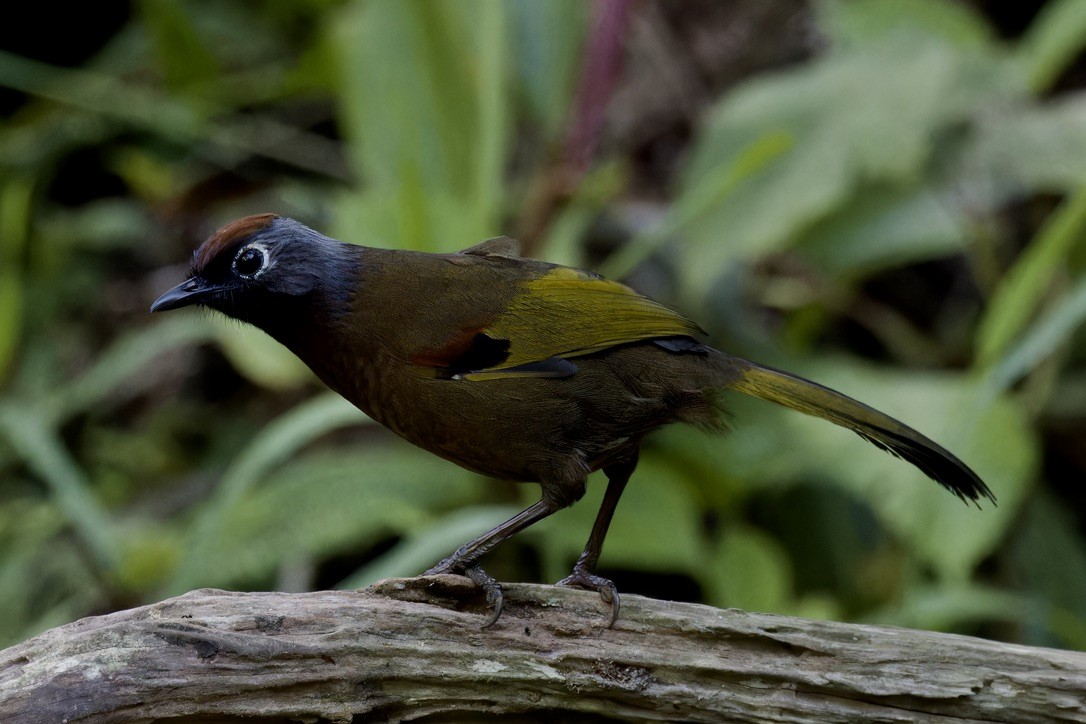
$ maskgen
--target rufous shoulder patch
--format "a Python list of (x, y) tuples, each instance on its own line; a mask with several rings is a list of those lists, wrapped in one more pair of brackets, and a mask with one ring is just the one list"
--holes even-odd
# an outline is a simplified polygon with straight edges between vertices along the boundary
[(208, 238), (197, 250), (194, 255), (193, 266), (193, 271), (199, 273), (215, 258), (224, 250), (235, 245), (246, 238), (270, 225), (280, 215), (273, 213), (263, 213), (237, 219), (223, 226)]

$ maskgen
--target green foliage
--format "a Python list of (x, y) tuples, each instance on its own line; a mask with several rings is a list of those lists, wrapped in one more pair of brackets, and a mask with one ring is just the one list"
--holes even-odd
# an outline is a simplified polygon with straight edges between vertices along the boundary
[(300, 360), (259, 329), (220, 317), (213, 317), (210, 323), (217, 332), (216, 339), (223, 352), (238, 371), (259, 385), (271, 389), (287, 390), (297, 388), (312, 379), (312, 374)]
[[(718, 104), (696, 146), (679, 200), (700, 188), (706, 177), (770, 135), (784, 134), (792, 140), (788, 151), (742, 182), (687, 230), (691, 246), (686, 272), (699, 289), (707, 287), (723, 266), (745, 257), (772, 252), (793, 245), (803, 249), (806, 232), (818, 239), (832, 236), (855, 237), (869, 233), (873, 215), (885, 220), (903, 205), (930, 229), (922, 245), (894, 240), (895, 230), (886, 243), (845, 246), (821, 244), (822, 255), (833, 254), (827, 261), (846, 272), (860, 264), (869, 271), (882, 261), (900, 263), (956, 249), (950, 244), (961, 239), (958, 233), (936, 236), (929, 232), (941, 219), (922, 203), (924, 192), (941, 181), (929, 168), (940, 160), (937, 137), (975, 108), (963, 104), (963, 97), (984, 101), (989, 88), (999, 89), (1004, 66), (954, 49), (934, 37), (902, 31), (873, 42), (846, 46), (802, 69), (748, 83)], [(718, 241), (721, 227), (729, 230), (727, 244)], [(863, 255), (844, 256), (861, 245)]]
[(114, 531), (105, 512), (90, 491), (82, 471), (56, 438), (47, 431), (41, 421), (31, 413), (20, 413), (10, 408), (0, 409), (0, 425), (6, 437), (25, 460), (30, 469), (49, 485), (51, 495), (95, 557), (96, 563), (107, 570), (117, 566), (119, 553)]
[(888, 456), (866, 450), (848, 451), (856, 443), (847, 433), (805, 418), (779, 420), (782, 437), (794, 440), (787, 454), (798, 453), (797, 467), (805, 460), (807, 474), (821, 475), (865, 499), (886, 528), (908, 544), (922, 562), (931, 566), (936, 575), (949, 581), (964, 580), (997, 545), (1013, 521), (1036, 472), (1037, 455), (1036, 442), (1022, 411), (1004, 399), (979, 408), (974, 403), (977, 394), (968, 379), (952, 374), (881, 372), (841, 360), (822, 360), (802, 372), (867, 402), (922, 430), (969, 462), (999, 495), (999, 506), (982, 510), (963, 509), (961, 503), (924, 479), (921, 473)]
[(0, 377), (1, 379), (11, 362), (20, 331), (22, 315), (22, 276), (16, 261), (26, 245), (32, 187), (22, 180), (12, 180), (0, 190), (0, 275)]
[[(229, 527), (228, 515), (239, 506), (243, 505), (245, 498), (261, 479), (293, 454), (321, 436), (338, 428), (366, 422), (367, 418), (341, 398), (328, 392), (298, 406), (261, 430), (237, 456), (226, 470), (208, 505), (192, 523), (184, 555), (168, 589), (174, 593), (185, 592), (205, 576), (209, 559), (233, 554), (222, 542)], [(279, 511), (281, 516), (294, 507), (289, 505)]]
[[(75, 69), (0, 53), (0, 84), (30, 97), (0, 128), (0, 615), (0, 644), (80, 616), (202, 586), (286, 586), (287, 569), (312, 567), (307, 585), (362, 586), (384, 576), (416, 574), (535, 498), (533, 485), (511, 506), (504, 489), (393, 439), (332, 393), (317, 393), (311, 373), (263, 333), (204, 315), (147, 316), (146, 303), (183, 274), (183, 256), (201, 234), (235, 215), (272, 208), (353, 243), (447, 252), (507, 230), (563, 172), (556, 161), (569, 131), (592, 7), (578, 0), (216, 2), (145, 1), (97, 54)], [(714, 343), (834, 386), (915, 426), (973, 465), (999, 496), (999, 508), (968, 509), (910, 468), (838, 428), (748, 399), (729, 400), (734, 431), (723, 439), (676, 427), (651, 437), (617, 514), (600, 564), (605, 573), (683, 578), (712, 605), (980, 632), (1028, 642), (1086, 648), (1086, 560), (1080, 531), (1043, 476), (1048, 414), (1082, 422), (1082, 323), (1086, 316), (1086, 95), (1077, 89), (1046, 97), (1086, 44), (1086, 13), (1078, 0), (1051, 0), (1019, 40), (1003, 40), (967, 5), (943, 0), (825, 2), (817, 17), (827, 48), (805, 62), (750, 77), (707, 105), (657, 222), (643, 224), (601, 270), (617, 277), (667, 261), (684, 307), (714, 331)], [(540, 232), (533, 254), (576, 264), (593, 221), (631, 195), (629, 149), (606, 147)], [(595, 476), (583, 501), (526, 532), (512, 548), (535, 555), (494, 554), (504, 573), (527, 579), (563, 577), (583, 547), (606, 485)], [(967, 267), (986, 299), (983, 309), (946, 303), (925, 326), (869, 296), (886, 274), (949, 258)], [(840, 342), (840, 320), (857, 323), (884, 351), (865, 361)], [(65, 183), (79, 164), (94, 166), (85, 199), (65, 198)], [(1028, 244), (1004, 222), (1022, 204)], [(775, 334), (752, 309), (768, 307), (782, 320)]]
[[(297, 556), (321, 557), (375, 544), (385, 537), (404, 534), (433, 522), (432, 512), (471, 502), (484, 482), (460, 470), (448, 470), (442, 461), (421, 451), (375, 446), (362, 453), (325, 453), (301, 457), (271, 474), (260, 485), (224, 508), (222, 523), (199, 540), (198, 552), (189, 552), (185, 569), (200, 572), (192, 577), (203, 585), (224, 585), (265, 582), (281, 563)], [(188, 586), (174, 586), (173, 590), (185, 590)], [(249, 545), (259, 539), (260, 545)]]
[(787, 611), (792, 608), (793, 586), (791, 563), (783, 546), (767, 533), (746, 525), (737, 524), (729, 526), (722, 536), (710, 559), (712, 568), (707, 573), (707, 583), (711, 586), (709, 601), (719, 606), (756, 610)]
[[(1052, 214), (1039, 232), (1034, 243), (1002, 280), (993, 297), (991, 305), (978, 330), (979, 354), (981, 361), (990, 363), (1006, 350), (1012, 339), (1019, 334), (1049, 293), (1051, 284), (1067, 270), (1069, 258), (1077, 246), (1081, 246), (1086, 236), (1086, 186), (1077, 190), (1060, 209)], [(1081, 277), (1086, 278), (1086, 269), (1072, 269)]]
[(362, 588), (385, 578), (409, 575), (423, 572), (467, 541), (479, 536), (519, 512), (520, 508), (516, 506), (473, 505), (460, 508), (439, 518), (415, 524), (411, 529), (402, 531), (403, 537), (391, 550), (356, 571), (336, 586), (343, 589)]
[(1043, 90), (1052, 84), (1086, 45), (1086, 7), (1075, 0), (1059, 0), (1047, 4), (1035, 19), (1021, 43), (1018, 53), (1018, 59), (1032, 87), (1036, 90)]

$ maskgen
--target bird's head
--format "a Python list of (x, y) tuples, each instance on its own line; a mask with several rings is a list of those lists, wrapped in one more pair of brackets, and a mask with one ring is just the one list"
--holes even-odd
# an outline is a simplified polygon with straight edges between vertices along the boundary
[(348, 250), (354, 248), (324, 236), (294, 220), (268, 213), (239, 218), (219, 229), (195, 251), (188, 279), (158, 298), (150, 308), (153, 313), (199, 304), (272, 331), (269, 326), (302, 312), (315, 301), (335, 312), (348, 306), (355, 257)]

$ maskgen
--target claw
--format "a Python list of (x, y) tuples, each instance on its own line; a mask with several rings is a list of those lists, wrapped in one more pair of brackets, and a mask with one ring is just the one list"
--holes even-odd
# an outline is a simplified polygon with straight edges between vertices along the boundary
[(473, 565), (462, 572), (483, 590), (487, 603), (491, 610), (488, 620), (480, 627), (485, 630), (493, 626), (498, 620), (502, 612), (504, 597), (500, 583), (477, 565)]
[(490, 615), (481, 628), (486, 629), (491, 627), (498, 621), (503, 609), (504, 596), (500, 583), (478, 565), (474, 564), (464, 567), (450, 564), (450, 559), (446, 559), (428, 570), (423, 575), (457, 574), (467, 577), (479, 587), (485, 595), (487, 604), (490, 609)]
[(603, 602), (610, 605), (610, 618), (607, 628), (612, 628), (616, 622), (619, 614), (620, 606), (619, 596), (615, 584), (610, 580), (594, 574), (582, 566), (576, 564), (571, 575), (559, 581), (555, 585), (598, 592)]

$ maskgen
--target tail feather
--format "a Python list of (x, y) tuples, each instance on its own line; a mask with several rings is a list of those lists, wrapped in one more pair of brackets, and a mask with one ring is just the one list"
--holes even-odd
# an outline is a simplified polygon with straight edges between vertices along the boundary
[(963, 500), (976, 503), (982, 496), (995, 503), (995, 496), (983, 481), (966, 465), (951, 453), (930, 439), (891, 417), (840, 393), (803, 378), (727, 355), (728, 388), (830, 421), (853, 431), (872, 444), (910, 463)]

